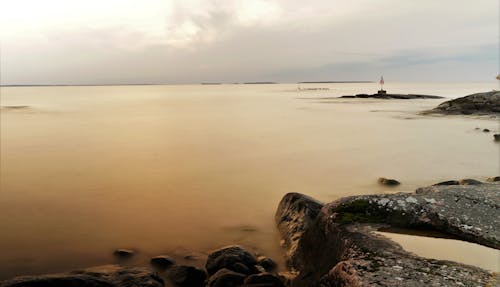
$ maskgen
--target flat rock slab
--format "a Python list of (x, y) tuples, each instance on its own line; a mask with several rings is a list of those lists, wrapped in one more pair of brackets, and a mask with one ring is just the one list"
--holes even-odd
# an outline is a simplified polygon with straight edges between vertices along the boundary
[(447, 101), (439, 105), (435, 108), (429, 111), (425, 111), (424, 114), (434, 114), (457, 115), (496, 115), (500, 114), (500, 91), (490, 91), (492, 92), (478, 93), (459, 98)]
[(407, 94), (380, 94), (376, 93), (378, 94), (365, 94), (349, 95), (339, 97), (341, 98), (360, 98), (367, 99), (365, 98), (384, 99), (439, 99), (444, 97), (429, 95)]
[(116, 265), (107, 265), (105, 266), (94, 267), (82, 270), (65, 273), (49, 275), (29, 276), (23, 276), (8, 280), (0, 283), (0, 287), (91, 287), (127, 287), (131, 286), (138, 287), (164, 287), (163, 280), (146, 268), (127, 268)]
[(480, 243), (498, 249), (500, 225), (497, 212), (500, 201), (500, 184), (482, 184), (471, 186), (434, 186), (420, 189), (415, 193), (405, 193), (348, 197), (324, 205), (318, 213), (318, 202), (300, 194), (288, 194), (282, 199), (276, 214), (276, 221), (283, 239), (283, 244), (288, 250), (287, 256), (289, 269), (297, 275), (292, 281), (292, 286), (484, 286), (498, 286), (498, 277), (488, 271), (475, 267), (443, 260), (426, 259), (407, 252), (398, 244), (381, 235), (373, 232), (381, 228), (393, 226), (409, 228), (440, 230), (461, 239)]

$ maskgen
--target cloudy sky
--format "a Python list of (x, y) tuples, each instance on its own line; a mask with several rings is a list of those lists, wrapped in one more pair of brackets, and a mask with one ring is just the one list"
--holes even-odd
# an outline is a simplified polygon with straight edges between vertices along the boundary
[(270, 81), (286, 82), (328, 80), (377, 80), (382, 73), (387, 80), (400, 81), (491, 81), (498, 74), (499, 0), (300, 0), (204, 0), (0, 0), (1, 70), (1, 84), (110, 84), (133, 83), (180, 83)]

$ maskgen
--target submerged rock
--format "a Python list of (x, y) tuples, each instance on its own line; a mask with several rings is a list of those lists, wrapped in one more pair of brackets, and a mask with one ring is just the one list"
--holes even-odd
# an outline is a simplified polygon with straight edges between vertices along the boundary
[(492, 92), (478, 93), (459, 98), (447, 101), (439, 105), (435, 108), (429, 111), (423, 112), (428, 114), (431, 113), (455, 115), (463, 114), (466, 115), (488, 115), (492, 114), (496, 115), (500, 114), (500, 91), (490, 91)]
[(378, 179), (378, 182), (383, 185), (390, 186), (395, 186), (400, 185), (400, 182), (394, 179), (389, 179), (382, 177)]
[(116, 257), (123, 258), (128, 258), (132, 257), (135, 253), (133, 250), (125, 249), (118, 249), (113, 252), (113, 253)]
[(494, 141), (500, 141), (500, 134), (494, 134)]
[(448, 181), (440, 182), (433, 185), (434, 186), (449, 185), (460, 185), (460, 182), (456, 180), (450, 180)]
[(150, 264), (154, 267), (160, 269), (166, 269), (176, 263), (175, 260), (170, 257), (165, 255), (160, 255), (162, 256), (156, 256), (151, 258), (150, 260)]
[(485, 128), (485, 129), (482, 130), (483, 132), (488, 133), (490, 132), (490, 130)]
[(18, 277), (0, 283), (0, 287), (127, 287), (131, 286), (140, 287), (163, 287), (163, 280), (154, 274), (149, 270), (145, 268), (128, 268), (115, 265), (105, 265), (67, 273), (48, 275)]
[(300, 194), (287, 194), (281, 201), (276, 214), (276, 221), (287, 250), (288, 265), (292, 272), (297, 274), (292, 280), (292, 286), (470, 286), (496, 284), (494, 275), (482, 269), (453, 262), (423, 258), (407, 252), (399, 245), (383, 236), (372, 232), (383, 226), (439, 230), (456, 236), (464, 240), (475, 242), (498, 249), (500, 248), (500, 220), (497, 213), (500, 203), (500, 184), (484, 184), (475, 186), (465, 185), (435, 186), (419, 189), (417, 193), (406, 193), (358, 196), (347, 197), (327, 204), (318, 212), (318, 202)]

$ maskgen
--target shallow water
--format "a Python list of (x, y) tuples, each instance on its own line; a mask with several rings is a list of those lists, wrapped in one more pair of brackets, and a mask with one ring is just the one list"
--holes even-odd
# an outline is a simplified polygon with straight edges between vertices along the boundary
[[(133, 248), (139, 250), (139, 261), (145, 264), (149, 255), (177, 252), (203, 252), (231, 243), (243, 244), (271, 257), (282, 258), (273, 219), (274, 211), (281, 197), (288, 192), (302, 192), (327, 202), (347, 195), (394, 192), (377, 185), (376, 179), (381, 176), (399, 179), (403, 183), (397, 191), (412, 191), (418, 187), (449, 179), (470, 178), (482, 179), (499, 174), (499, 145), (493, 142), (491, 133), (477, 132), (476, 127), (499, 131), (497, 120), (481, 118), (417, 116), (416, 112), (432, 108), (444, 100), (364, 100), (356, 99), (326, 100), (317, 98), (376, 91), (377, 84), (309, 84), (301, 87), (329, 87), (329, 91), (298, 91), (295, 84), (272, 85), (51, 87), (1, 87), (1, 106), (30, 106), (20, 109), (1, 109), (0, 214), (0, 279), (20, 274), (54, 272), (112, 262), (111, 252), (116, 248)], [(432, 94), (451, 98), (496, 88), (496, 82), (459, 84), (403, 83), (387, 85), (389, 92)]]

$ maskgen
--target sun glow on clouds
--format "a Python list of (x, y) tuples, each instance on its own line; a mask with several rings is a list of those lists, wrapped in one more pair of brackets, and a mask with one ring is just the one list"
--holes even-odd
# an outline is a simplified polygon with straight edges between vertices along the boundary
[[(5, 39), (15, 38), (27, 40), (52, 35), (59, 32), (63, 35), (69, 34), (73, 31), (105, 31), (114, 30), (116, 35), (109, 39), (115, 41), (116, 46), (126, 48), (159, 44), (165, 44), (174, 47), (186, 47), (195, 42), (212, 42), (225, 33), (234, 25), (248, 26), (269, 24), (278, 19), (281, 9), (277, 3), (261, 0), (241, 0), (213, 1), (191, 0), (172, 0), (168, 1), (156, 0), (55, 0), (42, 1), (36, 0), (20, 0), (14, 1), (2, 0), (0, 10), (0, 35)], [(138, 37), (142, 40), (130, 42), (126, 35)], [(121, 38), (128, 43), (120, 43)]]

